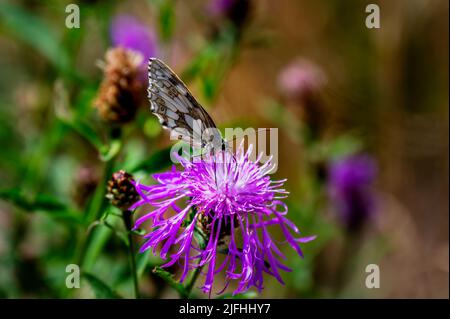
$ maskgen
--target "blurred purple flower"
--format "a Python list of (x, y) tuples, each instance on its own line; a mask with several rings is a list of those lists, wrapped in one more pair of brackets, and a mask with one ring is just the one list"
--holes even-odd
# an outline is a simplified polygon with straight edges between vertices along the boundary
[[(226, 277), (226, 285), (219, 293), (223, 292), (232, 280), (238, 280), (238, 286), (233, 294), (242, 293), (254, 285), (259, 291), (263, 289), (263, 272), (273, 276), (283, 285), (279, 270), (290, 271), (279, 259), (285, 259), (273, 238), (269, 235), (268, 226), (279, 226), (288, 244), (302, 257), (302, 253), (299, 244), (313, 240), (315, 237), (294, 237), (293, 233), (300, 234), (296, 226), (285, 216), (289, 208), (280, 200), (286, 197), (288, 192), (281, 188), (285, 180), (272, 181), (267, 174), (273, 168), (269, 162), (259, 165), (249, 159), (250, 151), (244, 154), (241, 150), (235, 157), (229, 153), (218, 153), (211, 158), (194, 163), (180, 157), (180, 161), (184, 170), (178, 172), (174, 167), (172, 171), (153, 175), (158, 184), (149, 186), (136, 183), (136, 189), (142, 198), (131, 209), (148, 204), (157, 208), (135, 221), (135, 229), (145, 221), (152, 220), (152, 231), (144, 236), (147, 240), (141, 248), (141, 252), (151, 248), (154, 254), (161, 243), (160, 257), (169, 261), (162, 267), (168, 267), (176, 263), (183, 267), (180, 282), (184, 281), (190, 270), (205, 266), (205, 281), (201, 289), (206, 293), (211, 293), (215, 275), (224, 270)], [(193, 241), (194, 233), (200, 231), (204, 234), (205, 244), (201, 245)], [(183, 199), (186, 203), (183, 208), (176, 203)], [(218, 253), (224, 253), (224, 259), (219, 262)], [(169, 209), (174, 211), (173, 216), (165, 216)]]
[(285, 96), (289, 98), (304, 99), (307, 95), (316, 93), (318, 91), (323, 87), (326, 82), (326, 77), (323, 71), (316, 65), (309, 61), (302, 59), (298, 59), (287, 65), (280, 73), (278, 79), (278, 85), (280, 90)]
[(207, 4), (206, 8), (207, 12), (213, 19), (215, 23), (219, 22), (223, 22), (221, 18), (224, 18), (230, 21), (240, 31), (248, 20), (251, 14), (252, 8), (252, 0), (210, 0)]
[(329, 177), (330, 189), (330, 194), (339, 214), (350, 230), (356, 230), (368, 219), (373, 215), (375, 202), (372, 187), (376, 174), (376, 165), (374, 159), (367, 155), (354, 155), (337, 161), (331, 164)]
[(143, 55), (144, 59), (144, 63), (147, 63), (148, 59), (158, 54), (158, 45), (156, 37), (153, 31), (149, 27), (142, 23), (134, 17), (130, 15), (118, 15), (113, 18), (110, 28), (110, 35), (113, 46), (118, 46), (137, 51)]
[(210, 13), (215, 16), (219, 16), (224, 15), (229, 11), (236, 0), (210, 0), (208, 3), (207, 8), (209, 12)]

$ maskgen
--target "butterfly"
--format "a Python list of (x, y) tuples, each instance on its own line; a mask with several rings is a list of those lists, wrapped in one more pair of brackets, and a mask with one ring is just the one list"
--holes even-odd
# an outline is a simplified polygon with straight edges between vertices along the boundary
[(223, 139), (213, 120), (203, 107), (197, 101), (182, 80), (162, 61), (156, 58), (150, 58), (148, 65), (148, 78), (149, 82), (148, 91), (148, 97), (151, 105), (150, 110), (158, 119), (163, 128), (170, 130), (171, 137), (188, 143), (194, 148), (210, 153), (219, 150), (226, 151), (228, 148), (227, 140)]

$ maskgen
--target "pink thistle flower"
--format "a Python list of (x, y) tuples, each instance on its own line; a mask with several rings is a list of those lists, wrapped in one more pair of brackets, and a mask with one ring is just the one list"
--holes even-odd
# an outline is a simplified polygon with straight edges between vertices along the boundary
[[(202, 289), (205, 293), (211, 293), (215, 275), (224, 271), (227, 283), (219, 293), (223, 292), (233, 279), (239, 282), (234, 294), (244, 292), (254, 285), (260, 292), (263, 288), (263, 272), (271, 275), (283, 284), (279, 270), (290, 271), (280, 260), (286, 258), (278, 247), (279, 243), (272, 238), (268, 230), (268, 226), (279, 226), (288, 244), (302, 257), (302, 253), (299, 244), (313, 240), (315, 236), (301, 237), (298, 229), (286, 216), (288, 209), (282, 200), (289, 193), (282, 187), (285, 180), (274, 181), (268, 176), (273, 166), (268, 162), (259, 166), (259, 158), (254, 162), (250, 160), (251, 148), (246, 154), (241, 150), (234, 156), (228, 152), (220, 152), (208, 159), (193, 163), (180, 157), (183, 170), (179, 171), (173, 167), (172, 171), (153, 175), (157, 185), (134, 184), (141, 198), (131, 209), (146, 205), (150, 205), (156, 208), (136, 221), (135, 228), (140, 227), (144, 221), (152, 220), (152, 230), (145, 235), (146, 241), (141, 248), (141, 252), (151, 248), (154, 254), (160, 246), (159, 256), (168, 262), (162, 267), (168, 267), (177, 263), (181, 265), (182, 271), (180, 282), (185, 280), (189, 271), (200, 267), (204, 269), (205, 280)], [(198, 233), (203, 234), (204, 244), (200, 245), (198, 241), (193, 240)], [(219, 262), (218, 253), (224, 253), (224, 260)], [(221, 248), (228, 237), (228, 244)], [(184, 206), (179, 205), (180, 200), (184, 202)], [(169, 216), (169, 210), (175, 213)]]

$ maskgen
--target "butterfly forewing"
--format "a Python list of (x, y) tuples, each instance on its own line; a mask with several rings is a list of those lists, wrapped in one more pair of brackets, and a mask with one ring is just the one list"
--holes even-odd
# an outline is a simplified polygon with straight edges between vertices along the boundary
[(165, 63), (160, 60), (155, 58), (151, 58), (148, 65), (149, 79), (148, 95), (151, 105), (151, 110), (158, 118), (163, 127), (170, 130), (175, 137), (189, 143), (194, 147), (201, 147), (212, 141), (206, 139), (204, 132), (217, 129), (212, 119), (199, 103), (195, 99), (187, 87), (180, 79)]

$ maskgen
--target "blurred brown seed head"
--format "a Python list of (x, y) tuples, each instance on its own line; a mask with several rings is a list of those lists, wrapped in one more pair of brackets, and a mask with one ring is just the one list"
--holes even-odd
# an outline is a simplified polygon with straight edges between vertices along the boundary
[(129, 210), (127, 209), (138, 200), (139, 196), (132, 182), (134, 181), (133, 176), (123, 170), (113, 173), (112, 178), (108, 181), (107, 188), (107, 194), (106, 196), (110, 201), (112, 205), (117, 207), (123, 211)]
[(110, 49), (106, 52), (103, 68), (104, 72), (104, 78), (102, 82), (97, 96), (93, 104), (98, 110), (100, 116), (104, 121), (112, 123), (125, 123), (133, 120), (137, 111), (138, 107), (142, 102), (145, 95), (145, 87), (142, 78), (142, 68), (143, 56), (137, 52), (118, 47)]
[(89, 197), (94, 191), (98, 184), (100, 178), (98, 172), (95, 167), (89, 165), (85, 165), (80, 168), (76, 173), (74, 180), (74, 185), (72, 193), (73, 193), (73, 198), (76, 204), (82, 207), (84, 206)]

